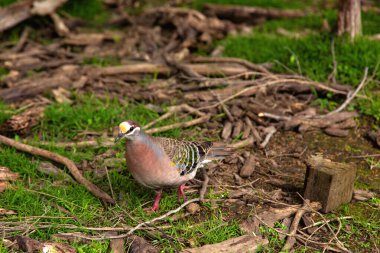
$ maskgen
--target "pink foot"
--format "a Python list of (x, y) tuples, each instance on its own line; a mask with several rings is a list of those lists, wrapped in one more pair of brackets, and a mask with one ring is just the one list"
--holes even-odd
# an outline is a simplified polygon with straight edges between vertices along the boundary
[(186, 197), (185, 194), (184, 189), (186, 189), (186, 188), (185, 184), (183, 184), (179, 186), (178, 191), (178, 202), (182, 201), (181, 200), (182, 197), (184, 201), (186, 201)]
[(159, 203), (161, 198), (162, 192), (163, 191), (157, 191), (156, 197), (155, 198), (154, 203), (152, 207), (152, 211), (157, 212), (159, 209)]

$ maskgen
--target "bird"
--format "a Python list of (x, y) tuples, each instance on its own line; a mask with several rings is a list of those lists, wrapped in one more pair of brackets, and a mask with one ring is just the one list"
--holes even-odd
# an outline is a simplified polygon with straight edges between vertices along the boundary
[(179, 140), (171, 138), (151, 136), (145, 133), (138, 123), (131, 120), (127, 120), (119, 123), (119, 133), (115, 139), (115, 143), (122, 139), (126, 139), (125, 146), (126, 151), (125, 156), (127, 167), (135, 180), (144, 187), (152, 189), (156, 191), (156, 196), (152, 207), (152, 211), (157, 212), (159, 209), (159, 204), (162, 194), (163, 189), (178, 187), (178, 202), (180, 202), (182, 197), (186, 202), (185, 189), (185, 184), (196, 176), (197, 170), (213, 160), (220, 160), (231, 154), (231, 150), (225, 145), (208, 141), (202, 142)]

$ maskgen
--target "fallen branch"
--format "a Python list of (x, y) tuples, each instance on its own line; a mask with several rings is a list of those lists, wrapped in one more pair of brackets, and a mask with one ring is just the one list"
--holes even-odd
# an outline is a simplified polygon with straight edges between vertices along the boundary
[[(162, 64), (148, 63), (135, 63), (137, 64), (132, 64), (120, 66), (102, 67), (94, 68), (93, 70), (95, 75), (101, 75), (105, 76), (110, 75), (133, 74), (159, 74), (168, 76), (172, 74), (173, 71), (171, 67)], [(240, 74), (248, 71), (247, 68), (234, 66), (223, 66), (215, 64), (183, 64), (183, 66), (195, 73), (204, 76), (228, 76)]]
[(368, 67), (366, 67), (364, 71), (364, 74), (362, 79), (360, 83), (354, 92), (352, 93), (349, 92), (347, 95), (347, 99), (345, 101), (341, 106), (325, 115), (326, 116), (330, 116), (339, 112), (340, 112), (346, 108), (355, 97), (358, 93), (365, 85), (367, 83)]
[(286, 251), (292, 249), (296, 241), (295, 237), (294, 237), (297, 231), (298, 226), (301, 219), (303, 215), (307, 210), (307, 208), (310, 203), (310, 201), (309, 200), (305, 200), (305, 203), (302, 208), (298, 210), (296, 214), (290, 227), (289, 234), (286, 241), (285, 245), (282, 247), (281, 251)]
[(184, 128), (199, 124), (203, 123), (209, 120), (210, 116), (209, 115), (205, 115), (205, 116), (192, 120), (186, 122), (182, 122), (169, 125), (161, 127), (145, 130), (146, 133), (150, 134), (168, 131), (169, 130), (177, 128)]
[(195, 198), (187, 201), (177, 208), (168, 212), (165, 214), (148, 221), (141, 223), (136, 226), (129, 231), (126, 235), (126, 236), (130, 235), (136, 231), (137, 230), (146, 225), (148, 225), (160, 220), (162, 220), (168, 217), (173, 214), (178, 212), (189, 204), (195, 202), (199, 202), (200, 200), (199, 198)]
[(13, 147), (17, 150), (46, 158), (62, 164), (66, 166), (77, 181), (85, 186), (90, 192), (103, 201), (109, 203), (114, 204), (115, 200), (113, 199), (106, 193), (85, 178), (83, 176), (79, 171), (74, 162), (67, 158), (58, 154), (39, 148), (31, 146), (26, 144), (20, 143), (4, 136), (0, 135), (0, 143)]

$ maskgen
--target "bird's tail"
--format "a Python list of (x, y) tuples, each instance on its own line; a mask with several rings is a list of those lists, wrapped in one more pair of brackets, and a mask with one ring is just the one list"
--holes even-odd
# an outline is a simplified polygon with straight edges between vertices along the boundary
[(226, 145), (224, 144), (214, 143), (212, 147), (210, 149), (207, 155), (207, 158), (205, 159), (212, 160), (219, 160), (223, 159), (228, 156), (232, 155), (234, 151)]

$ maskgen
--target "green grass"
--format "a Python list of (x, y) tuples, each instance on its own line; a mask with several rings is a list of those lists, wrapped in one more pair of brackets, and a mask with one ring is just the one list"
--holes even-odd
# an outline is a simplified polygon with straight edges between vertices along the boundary
[(14, 3), (18, 1), (16, 0), (1, 0), (0, 3), (0, 7), (3, 7)]
[(80, 18), (83, 20), (87, 21), (88, 25), (92, 25), (95, 26), (103, 24), (107, 21), (111, 14), (111, 12), (107, 9), (102, 0), (70, 0), (61, 8), (60, 12), (66, 13), (74, 17)]
[(104, 67), (107, 66), (111, 66), (120, 65), (120, 59), (117, 59), (119, 58), (108, 56), (110, 57), (96, 57), (86, 58), (83, 60), (83, 64), (88, 65), (92, 65)]
[[(358, 38), (352, 43), (346, 37), (338, 38), (322, 30), (322, 22), (323, 18), (327, 19), (332, 28), (336, 22), (336, 15), (334, 11), (325, 11), (321, 13), (295, 19), (277, 20), (268, 21), (262, 25), (254, 28), (251, 34), (244, 36), (230, 36), (218, 43), (225, 47), (224, 54), (226, 56), (243, 58), (255, 63), (274, 62), (273, 72), (291, 72), (301, 74), (319, 82), (326, 82), (333, 69), (333, 59), (331, 47), (333, 39), (337, 66), (337, 73), (336, 78), (338, 83), (356, 86), (360, 83), (365, 67), (369, 66), (369, 76), (373, 75), (374, 79), (380, 80), (380, 68), (376, 68), (380, 62), (380, 44), (376, 41), (371, 40), (365, 36)], [(370, 82), (366, 91), (369, 100), (357, 100), (356, 105), (362, 113), (374, 117), (376, 121), (380, 119), (380, 103), (378, 95), (374, 95), (368, 91), (379, 86), (374, 82)], [(380, 33), (380, 27), (376, 25), (379, 21), (379, 16), (367, 11), (363, 16), (363, 32), (368, 35)], [(298, 37), (282, 36), (277, 33), (279, 27), (301, 35)], [(337, 102), (330, 98), (320, 97), (321, 106), (332, 108), (330, 104)]]

